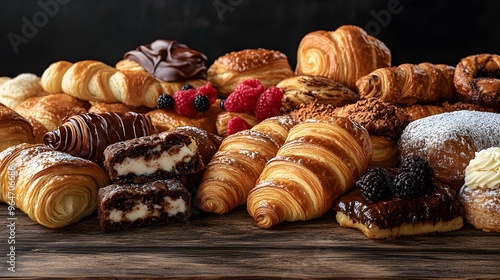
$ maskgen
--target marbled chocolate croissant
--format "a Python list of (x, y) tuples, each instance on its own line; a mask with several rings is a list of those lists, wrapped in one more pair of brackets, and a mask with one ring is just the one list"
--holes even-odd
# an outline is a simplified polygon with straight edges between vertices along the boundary
[(273, 157), (284, 142), (287, 136), (289, 129), (294, 125), (290, 116), (281, 116), (267, 119), (250, 129), (233, 134), (224, 139), (218, 150), (209, 163), (205, 172), (197, 194), (197, 203), (201, 210), (221, 214), (226, 213), (232, 210), (237, 206), (245, 204), (248, 192), (254, 187), (256, 181), (268, 160)]
[(108, 145), (121, 141), (149, 135), (157, 133), (150, 120), (145, 115), (132, 112), (123, 114), (115, 113), (105, 113), (101, 114), (91, 113), (87, 113), (75, 115), (67, 119), (60, 127), (53, 131), (46, 133), (44, 139), (45, 144), (59, 151), (63, 151), (75, 156), (90, 160), (101, 165), (104, 159), (103, 152)]
[(256, 225), (262, 228), (268, 228), (284, 221), (308, 220), (322, 216), (332, 207), (336, 199), (353, 187), (355, 181), (366, 171), (370, 160), (372, 148), (368, 132), (362, 127), (346, 118), (339, 117), (330, 119), (311, 119), (298, 124), (291, 129), (284, 145), (280, 148), (275, 157), (269, 160), (256, 183), (255, 187), (249, 192), (247, 202), (247, 210), (254, 219)]
[(0, 201), (10, 204), (15, 203), (15, 206), (28, 215), (34, 221), (48, 228), (60, 228), (75, 222), (92, 213), (97, 208), (97, 197), (98, 189), (109, 184), (109, 179), (105, 171), (93, 162), (72, 156), (66, 153), (55, 151), (49, 147), (39, 144), (22, 144), (8, 148), (0, 154)]

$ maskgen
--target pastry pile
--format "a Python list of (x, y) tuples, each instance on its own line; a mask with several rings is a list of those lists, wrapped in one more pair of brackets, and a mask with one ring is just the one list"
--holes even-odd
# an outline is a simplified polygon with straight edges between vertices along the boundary
[(302, 38), (297, 51), (297, 64), (294, 71), (281, 51), (258, 48), (234, 51), (217, 58), (211, 66), (206, 67), (207, 56), (183, 44), (168, 40), (158, 40), (125, 53), (122, 60), (112, 66), (93, 60), (70, 62), (62, 60), (50, 64), (40, 78), (30, 73), (0, 80), (0, 118), (7, 126), (0, 131), (5, 135), (0, 142), (0, 201), (12, 201), (35, 221), (50, 228), (59, 228), (75, 222), (97, 210), (100, 227), (106, 230), (188, 221), (193, 209), (222, 215), (244, 205), (256, 226), (263, 228), (275, 227), (282, 223), (311, 220), (334, 210), (340, 226), (359, 229), (368, 237), (374, 239), (443, 232), (460, 229), (465, 221), (484, 231), (500, 231), (499, 159), (500, 133), (500, 54), (477, 54), (464, 58), (456, 66), (430, 63), (391, 65), (391, 51), (383, 42), (356, 26), (344, 25), (333, 31), (313, 31)]

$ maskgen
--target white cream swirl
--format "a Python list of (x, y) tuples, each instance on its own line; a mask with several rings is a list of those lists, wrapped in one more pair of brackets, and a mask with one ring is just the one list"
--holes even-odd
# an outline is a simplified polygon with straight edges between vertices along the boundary
[(492, 147), (475, 153), (475, 158), (471, 160), (465, 171), (465, 185), (469, 187), (470, 189), (483, 188), (497, 189), (500, 188), (500, 147)]

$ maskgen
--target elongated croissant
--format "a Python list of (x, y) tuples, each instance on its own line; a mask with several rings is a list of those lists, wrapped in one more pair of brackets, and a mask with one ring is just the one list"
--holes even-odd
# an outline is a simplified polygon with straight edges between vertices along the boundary
[(291, 129), (284, 144), (273, 158), (266, 165), (255, 186), (248, 194), (247, 205), (248, 212), (254, 219), (256, 225), (262, 228), (268, 228), (284, 221), (310, 220), (321, 216), (331, 208), (337, 198), (349, 190), (357, 179), (366, 171), (370, 160), (372, 148), (368, 133), (364, 128), (346, 118), (339, 117), (330, 119), (311, 119), (298, 124)]
[(297, 75), (313, 75), (326, 77), (337, 81), (344, 84), (354, 91), (356, 80), (378, 68), (391, 66), (391, 52), (383, 42), (368, 34), (361, 27), (350, 25), (344, 25), (333, 31), (318, 30), (307, 34), (302, 38), (297, 51), (297, 65), (295, 71)]
[(156, 107), (157, 99), (163, 92), (162, 87), (155, 77), (145, 71), (119, 70), (115, 68), (98, 61), (89, 60), (85, 60), (74, 63), (63, 61), (59, 61), (52, 64), (42, 74), (41, 81), (43, 88), (50, 93), (59, 93), (63, 92), (83, 100), (110, 103), (122, 102), (130, 106), (145, 106), (151, 108)]
[(33, 128), (29, 122), (15, 111), (0, 103), (0, 152), (10, 147), (23, 143), (35, 143), (35, 140), (33, 132)]
[(0, 201), (7, 203), (16, 207), (25, 213), (34, 221), (48, 228), (61, 228), (77, 221), (93, 212), (97, 206), (97, 197), (98, 189), (109, 184), (109, 179), (105, 171), (94, 163), (68, 154), (56, 151), (46, 146), (37, 144), (22, 144), (8, 148), (0, 154)]
[(433, 64), (429, 63), (413, 64), (406, 63), (395, 67), (387, 67), (378, 69), (369, 74), (362, 77), (356, 82), (356, 86), (361, 97), (365, 99), (372, 97), (376, 97), (386, 102), (404, 105), (412, 105), (418, 103), (436, 103), (454, 99), (456, 92), (453, 82), (454, 67), (442, 64)]
[(266, 163), (270, 158), (274, 157), (279, 148), (284, 142), (290, 129), (293, 125), (291, 117), (285, 116), (280, 116), (267, 119), (253, 127), (252, 129), (239, 132), (226, 137), (221, 144), (217, 152), (208, 164), (197, 194), (197, 203), (199, 208), (206, 212), (211, 212), (221, 214), (226, 213), (232, 210), (237, 206), (245, 204), (248, 192), (254, 187), (256, 181), (263, 169)]

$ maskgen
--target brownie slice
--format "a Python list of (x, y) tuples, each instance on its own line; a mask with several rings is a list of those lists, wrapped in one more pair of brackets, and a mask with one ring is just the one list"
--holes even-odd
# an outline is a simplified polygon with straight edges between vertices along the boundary
[(100, 189), (98, 195), (98, 217), (101, 228), (107, 230), (150, 225), (165, 224), (177, 222), (186, 222), (189, 220), (191, 204), (191, 195), (185, 187), (177, 179), (160, 180), (145, 184), (127, 184), (123, 185), (113, 184)]
[(108, 172), (111, 180), (115, 183), (143, 183), (183, 175), (196, 173), (204, 168), (204, 164), (197, 142), (190, 136), (186, 134), (173, 131), (168, 131), (158, 134), (141, 137), (109, 145), (104, 152), (105, 161), (104, 166)]

